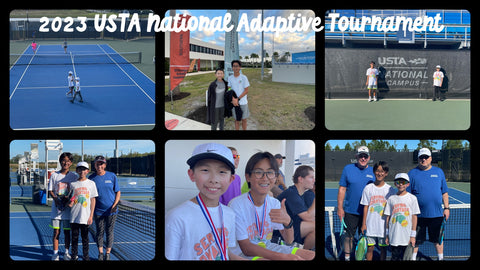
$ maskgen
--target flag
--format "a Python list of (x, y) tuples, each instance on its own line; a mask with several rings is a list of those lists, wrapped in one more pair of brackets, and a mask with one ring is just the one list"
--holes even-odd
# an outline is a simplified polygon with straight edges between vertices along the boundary
[(231, 65), (231, 61), (235, 60), (239, 60), (238, 32), (236, 30), (238, 23), (239, 14), (239, 10), (227, 10), (227, 13), (230, 13), (232, 17), (231, 20), (227, 26), (233, 25), (233, 29), (229, 32), (225, 32), (225, 56), (224, 65), (225, 71), (224, 69), (225, 78), (228, 78), (228, 76), (233, 75), (233, 70)]
[[(174, 31), (170, 32), (170, 91), (177, 87), (183, 79), (187, 73), (190, 67), (190, 58), (189, 54), (190, 48), (190, 31), (185, 31), (176, 32)], [(183, 14), (177, 24), (177, 28), (182, 24), (187, 25), (190, 15)]]

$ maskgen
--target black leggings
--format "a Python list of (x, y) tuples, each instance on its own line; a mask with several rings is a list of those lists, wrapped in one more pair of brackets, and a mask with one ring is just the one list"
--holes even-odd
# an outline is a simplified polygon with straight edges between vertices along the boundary
[(103, 240), (104, 234), (106, 231), (106, 247), (108, 248), (112, 248), (113, 244), (114, 236), (114, 227), (117, 215), (115, 214), (116, 215), (102, 216), (95, 216), (96, 232), (96, 237), (97, 247), (103, 247)]

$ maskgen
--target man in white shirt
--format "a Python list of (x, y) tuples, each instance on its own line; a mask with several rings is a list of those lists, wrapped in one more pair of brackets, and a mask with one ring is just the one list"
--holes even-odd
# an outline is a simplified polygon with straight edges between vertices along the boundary
[(235, 106), (240, 106), (243, 113), (242, 115), (242, 119), (237, 119), (233, 108), (232, 114), (235, 119), (235, 130), (240, 130), (240, 122), (242, 125), (242, 129), (245, 130), (247, 129), (247, 119), (249, 116), (248, 103), (247, 96), (249, 89), (250, 84), (249, 83), (248, 78), (244, 75), (240, 73), (241, 67), (241, 62), (238, 60), (232, 60), (232, 66), (234, 74), (229, 76), (227, 80), (228, 82), (228, 87), (235, 91), (238, 98), (232, 98), (232, 104)]

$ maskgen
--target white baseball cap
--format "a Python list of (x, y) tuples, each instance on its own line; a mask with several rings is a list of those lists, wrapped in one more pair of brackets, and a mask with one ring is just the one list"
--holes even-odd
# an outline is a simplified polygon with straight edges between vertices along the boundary
[(77, 163), (77, 168), (80, 167), (85, 167), (83, 168), (89, 169), (89, 166), (87, 162), (81, 161), (82, 162)]
[(426, 155), (430, 157), (431, 155), (431, 151), (427, 148), (421, 148), (418, 153), (418, 157), (423, 156), (421, 155)]
[(357, 155), (364, 153), (365, 154), (370, 155), (369, 152), (369, 150), (367, 146), (362, 146), (358, 147), (357, 151)]
[(410, 181), (409, 177), (407, 173), (399, 173), (395, 175), (395, 180), (399, 179), (403, 179), (409, 182), (410, 182)]
[(191, 167), (194, 167), (196, 163), (200, 160), (205, 159), (213, 159), (221, 161), (227, 164), (231, 168), (232, 174), (235, 172), (235, 168), (234, 163), (232, 151), (224, 145), (215, 143), (207, 143), (196, 146), (192, 153), (192, 156), (187, 160), (187, 164)]

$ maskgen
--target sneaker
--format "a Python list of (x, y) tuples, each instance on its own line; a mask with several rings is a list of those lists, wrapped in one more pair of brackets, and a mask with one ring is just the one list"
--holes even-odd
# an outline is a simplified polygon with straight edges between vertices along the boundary
[(66, 251), (63, 257), (63, 260), (68, 261), (66, 260), (71, 260), (71, 257), (69, 253), (67, 252)]
[(373, 101), (375, 101), (376, 103), (377, 99), (374, 95)]
[(103, 253), (99, 253), (98, 257), (98, 261), (103, 261), (104, 260), (104, 256)]
[(54, 261), (59, 261), (59, 254), (57, 253), (55, 254), (53, 254), (51, 260)]
[(106, 253), (105, 255), (105, 259), (103, 260), (107, 261), (110, 261), (110, 253)]
[(372, 100), (370, 96), (369, 95), (368, 102), (371, 102)]

